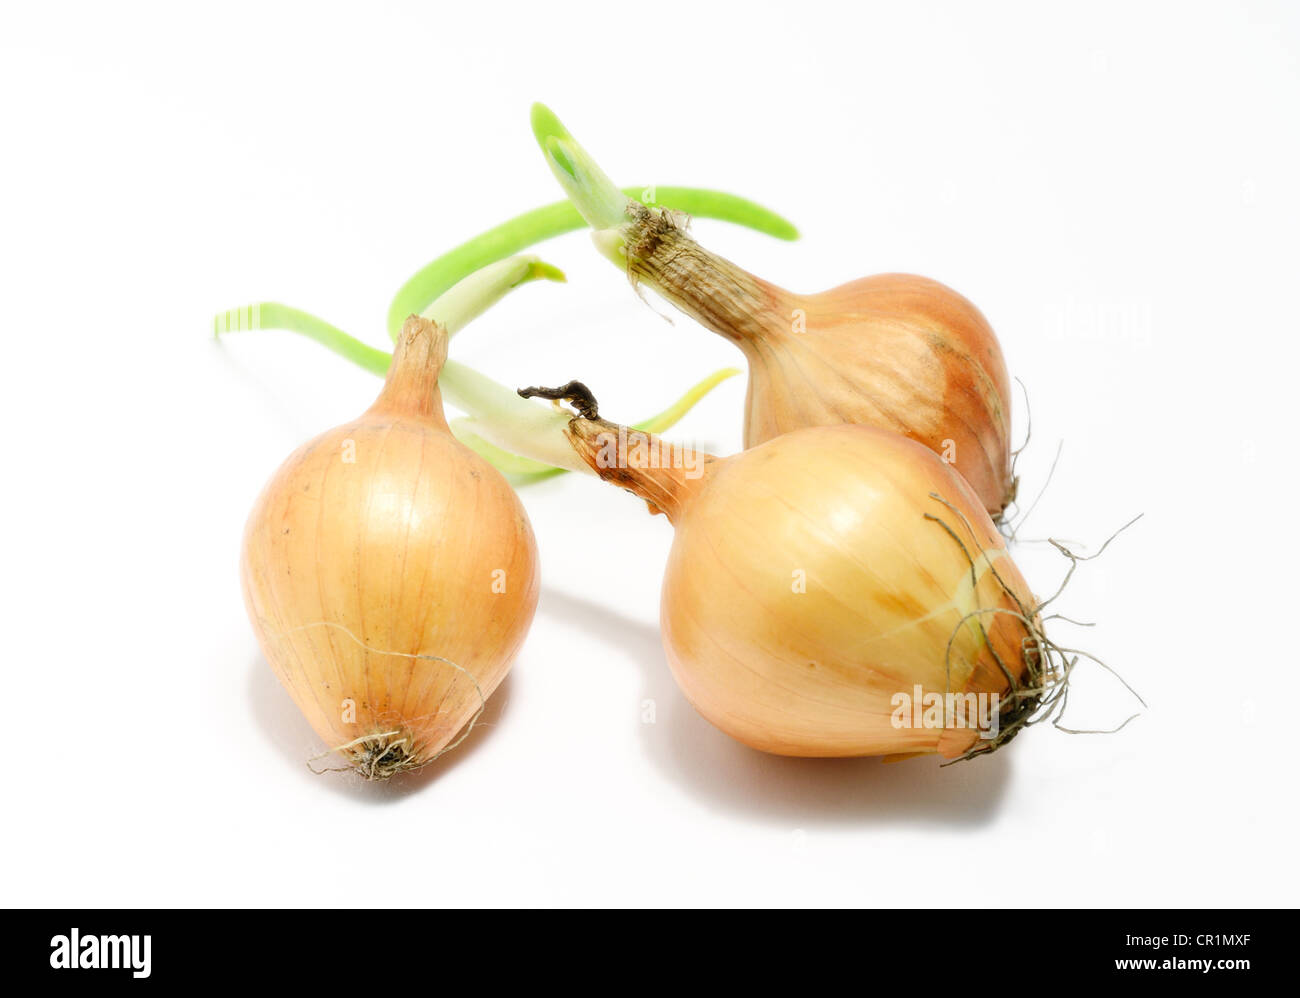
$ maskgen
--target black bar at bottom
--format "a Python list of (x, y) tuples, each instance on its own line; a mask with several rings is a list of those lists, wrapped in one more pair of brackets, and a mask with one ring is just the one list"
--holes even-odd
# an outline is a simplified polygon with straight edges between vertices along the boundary
[(35, 910), (11, 914), (0, 946), (6, 971), (44, 976), (50, 983), (108, 984), (111, 978), (143, 988), (156, 983), (246, 984), (270, 976), (290, 979), (294, 985), (431, 987), (450, 970), (484, 981), (512, 968), (563, 989), (604, 968), (606, 991), (663, 974), (664, 988), (683, 983), (793, 975), (812, 988), (833, 963), (838, 977), (858, 978), (865, 989), (890, 968), (919, 983), (1001, 989), (1018, 976), (1026, 984), (1136, 981), (1148, 984), (1166, 977), (1180, 987), (1195, 978), (1233, 987), (1261, 974), (1287, 974), (1294, 919), (1292, 911), (1160, 911), (994, 910), (791, 913), (669, 913), (672, 923), (656, 929), (653, 915), (623, 922), (615, 916), (588, 922), (581, 912), (538, 919), (524, 911), (516, 924), (484, 928), (477, 912), (379, 910), (121, 911)]

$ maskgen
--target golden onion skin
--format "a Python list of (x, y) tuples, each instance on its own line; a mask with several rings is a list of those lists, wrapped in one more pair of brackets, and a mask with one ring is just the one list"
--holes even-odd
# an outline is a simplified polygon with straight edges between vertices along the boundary
[(761, 344), (748, 347), (750, 379), (746, 403), (745, 444), (749, 447), (804, 426), (857, 423), (893, 431), (915, 440), (946, 459), (968, 480), (990, 516), (999, 516), (1014, 496), (1010, 454), (1009, 379), (998, 341), (983, 315), (967, 299), (938, 282), (909, 274), (886, 274), (864, 278), (798, 301), (805, 314), (800, 331), (779, 327)]
[(747, 448), (804, 427), (856, 423), (890, 430), (921, 443), (953, 464), (974, 488), (988, 514), (997, 519), (1015, 496), (1010, 433), (1010, 380), (998, 340), (987, 320), (968, 299), (937, 281), (910, 274), (884, 274), (863, 278), (817, 294), (797, 295), (762, 280), (697, 244), (670, 216), (642, 209), (625, 233), (628, 275), (648, 284), (709, 329), (735, 342), (747, 357), (749, 372), (744, 438)]
[(256, 502), (245, 528), (241, 572), (247, 610), (268, 663), (321, 739), (332, 749), (351, 745), (340, 755), (368, 777), (382, 777), (423, 765), (443, 751), (473, 719), (507, 673), (533, 619), (539, 592), (538, 556), (534, 536), (521, 502), (499, 472), (456, 440), (448, 430), (436, 381), (446, 354), (446, 332), (432, 323), (412, 317), (402, 332), (384, 390), (374, 405), (356, 421), (330, 430), (299, 448), (277, 471)]
[[(1024, 641), (1037, 631), (1033, 596), (971, 486), (931, 451), (904, 437), (874, 428), (846, 424), (791, 432), (731, 457), (710, 461), (694, 480), (678, 469), (597, 469), (599, 474), (637, 493), (670, 516), (676, 531), (661, 590), (661, 629), (668, 662), (682, 691), (703, 716), (726, 733), (755, 749), (790, 756), (854, 756), (938, 753), (951, 759), (976, 747), (977, 733), (972, 727), (896, 727), (894, 695), (914, 691), (1007, 694), (1012, 686), (997, 659), (1020, 681), (1026, 674)], [(587, 453), (602, 424), (575, 419), (570, 434), (581, 453)], [(1033, 628), (1017, 618), (1023, 606)]]

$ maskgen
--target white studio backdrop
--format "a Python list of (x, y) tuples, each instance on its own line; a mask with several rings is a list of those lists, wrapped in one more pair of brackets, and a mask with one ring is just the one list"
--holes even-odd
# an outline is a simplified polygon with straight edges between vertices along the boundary
[[(837, 905), (1272, 905), (1295, 899), (1295, 778), (1291, 768), (1294, 439), (1300, 88), (1298, 8), (1263, 2), (1042, 4), (500, 5), (9, 5), (0, 16), (0, 271), (4, 284), (3, 686), (11, 748), (0, 897), (24, 905), (832, 904)], [(542, 553), (544, 591), (532, 634), (480, 732), (419, 779), (385, 788), (308, 772), (303, 760), (322, 749), (262, 660), (243, 611), (236, 569), (242, 522), (263, 482), (295, 445), (367, 407), (379, 382), (304, 339), (273, 331), (211, 338), (213, 312), (267, 298), (313, 311), (379, 346), (390, 295), (419, 265), (487, 226), (561, 196), (527, 128), (530, 102), (546, 100), (620, 182), (707, 185), (752, 196), (796, 220), (803, 239), (789, 245), (714, 221), (694, 227), (710, 247), (784, 286), (811, 291), (882, 270), (922, 272), (964, 292), (988, 315), (1032, 401), (1033, 437), (1019, 470), (1031, 499), (1060, 461), (1014, 552), (1039, 593), (1053, 590), (1067, 566), (1041, 539), (1055, 536), (1092, 549), (1138, 512), (1146, 515), (1074, 578), (1061, 610), (1098, 625), (1071, 638), (1112, 664), (1150, 703), (1118, 736), (1072, 736), (1038, 727), (993, 757), (942, 769), (932, 762), (816, 761), (759, 756), (710, 728), (677, 693), (658, 644), (656, 598), (671, 529), (625, 493), (567, 475), (523, 493)], [(739, 353), (655, 299), (644, 304), (578, 233), (538, 248), (570, 281), (520, 289), (454, 341), (453, 355), (510, 385), (587, 381), (612, 419), (639, 420)], [(724, 454), (739, 448), (743, 379), (732, 379), (673, 432)], [(1075, 724), (1107, 728), (1132, 712), (1124, 690), (1096, 669), (1079, 677)]]

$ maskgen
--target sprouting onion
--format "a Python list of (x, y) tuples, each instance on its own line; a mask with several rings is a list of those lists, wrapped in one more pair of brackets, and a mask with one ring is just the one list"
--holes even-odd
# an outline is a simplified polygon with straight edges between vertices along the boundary
[(744, 427), (746, 447), (807, 426), (858, 423), (889, 429), (922, 443), (958, 469), (975, 488), (990, 515), (998, 518), (1016, 494), (1010, 435), (1010, 383), (1000, 345), (987, 320), (969, 300), (939, 282), (909, 274), (877, 274), (816, 294), (795, 294), (766, 281), (706, 249), (687, 233), (681, 213), (626, 198), (549, 109), (535, 104), (532, 118), (535, 135), (556, 178), (590, 225), (597, 248), (635, 282), (648, 285), (707, 328), (733, 342), (746, 356), (750, 375)]
[(240, 568), (246, 604), (261, 649), (274, 672), (327, 747), (325, 754), (367, 779), (382, 780), (423, 767), (465, 739), (509, 667), (531, 624), (540, 589), (537, 547), (524, 507), (504, 476), (450, 435), (437, 382), (447, 351), (447, 330), (492, 300), (494, 286), (488, 280), (475, 301), (459, 300), (441, 312), (446, 325), (412, 315), (399, 337), (380, 397), (361, 416), (306, 443), (286, 460), (258, 497), (246, 526)]

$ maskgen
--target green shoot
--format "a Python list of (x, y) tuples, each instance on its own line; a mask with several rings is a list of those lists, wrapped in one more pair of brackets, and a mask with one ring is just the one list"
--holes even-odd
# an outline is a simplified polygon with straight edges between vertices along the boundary
[[(470, 415), (470, 419), (453, 422), (453, 433), (505, 473), (525, 482), (539, 480), (564, 470), (591, 471), (568, 444), (563, 431), (570, 417), (564, 410), (521, 398), (518, 394), (458, 362), (447, 360), (438, 381), (446, 401)], [(563, 280), (563, 273), (534, 257), (516, 257), (495, 262), (456, 284), (423, 311), (423, 316), (444, 325), (452, 335), (511, 290), (535, 279)], [(392, 359), (389, 353), (370, 346), (314, 315), (276, 303), (262, 303), (224, 312), (214, 318), (214, 332), (278, 328), (304, 335), (374, 374), (384, 376)], [(636, 427), (658, 433), (672, 426), (720, 382), (739, 372), (726, 368), (696, 384), (671, 406)]]
[[(563, 200), (522, 214), (476, 236), (425, 265), (398, 290), (389, 308), (387, 326), (390, 337), (395, 337), (409, 314), (417, 314), (463, 279), (484, 267), (524, 250), (538, 243), (585, 227), (587, 223), (572, 202)], [(625, 188), (621, 194), (645, 203), (653, 203), (696, 217), (728, 221), (786, 241), (798, 238), (797, 229), (786, 219), (748, 199), (714, 190), (672, 186)]]

